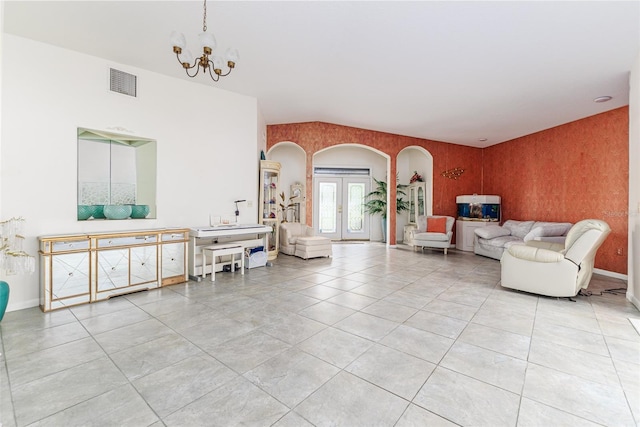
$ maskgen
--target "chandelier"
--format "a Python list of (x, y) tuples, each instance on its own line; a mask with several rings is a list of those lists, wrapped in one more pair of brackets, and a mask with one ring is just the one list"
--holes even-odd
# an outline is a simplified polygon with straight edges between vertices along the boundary
[[(238, 51), (231, 48), (227, 50), (224, 58), (217, 55), (212, 55), (216, 47), (216, 41), (213, 33), (207, 33), (207, 28), (206, 21), (207, 13), (206, 0), (204, 0), (203, 13), (203, 31), (199, 36), (199, 41), (203, 52), (201, 56), (194, 61), (192, 54), (189, 50), (182, 51), (186, 46), (186, 39), (182, 33), (172, 32), (171, 37), (171, 42), (173, 46), (173, 51), (186, 73), (190, 77), (194, 77), (199, 73), (201, 69), (204, 74), (208, 71), (211, 78), (217, 82), (222, 77), (229, 75), (234, 68), (239, 57)], [(222, 67), (225, 62), (227, 71), (223, 73)]]

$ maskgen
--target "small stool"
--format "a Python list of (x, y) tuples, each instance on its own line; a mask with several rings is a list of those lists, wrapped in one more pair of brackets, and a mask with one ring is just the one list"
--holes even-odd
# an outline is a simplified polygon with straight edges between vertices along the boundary
[(231, 268), (232, 272), (235, 271), (235, 255), (240, 254), (241, 270), (241, 274), (244, 275), (244, 251), (242, 246), (237, 243), (231, 243), (229, 244), (222, 244), (206, 246), (202, 248), (202, 277), (204, 281), (206, 274), (206, 268), (207, 252), (211, 252), (212, 262), (211, 282), (215, 281), (215, 261), (217, 256), (231, 255)]
[(297, 237), (295, 245), (295, 251), (294, 255), (301, 258), (306, 259), (317, 257), (330, 257), (332, 254), (332, 244), (329, 238), (317, 236), (307, 236), (305, 237)]

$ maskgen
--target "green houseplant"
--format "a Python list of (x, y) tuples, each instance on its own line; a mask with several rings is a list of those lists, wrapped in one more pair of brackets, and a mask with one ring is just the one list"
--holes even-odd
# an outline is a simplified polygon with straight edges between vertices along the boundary
[[(365, 211), (366, 212), (371, 215), (380, 214), (382, 220), (383, 242), (386, 242), (386, 230), (387, 208), (387, 185), (386, 181), (377, 180), (376, 178), (373, 178), (376, 184), (376, 188), (365, 196), (367, 200), (364, 205)], [(409, 209), (409, 202), (402, 199), (402, 196), (406, 196), (404, 189), (408, 187), (407, 185), (398, 183), (396, 187), (396, 212), (400, 213)]]

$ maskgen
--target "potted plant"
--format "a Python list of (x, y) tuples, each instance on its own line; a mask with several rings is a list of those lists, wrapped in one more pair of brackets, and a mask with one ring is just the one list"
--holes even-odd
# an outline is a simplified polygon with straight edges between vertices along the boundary
[(292, 212), (295, 208), (296, 204), (292, 202), (295, 197), (296, 196), (293, 196), (289, 197), (288, 202), (289, 203), (287, 203), (284, 192), (281, 192), (280, 195), (281, 202), (279, 204), (280, 210), (282, 214), (282, 218), (281, 222), (284, 223), (288, 221), (287, 219), (288, 215), (288, 211), (292, 210)]
[[(376, 178), (373, 178), (376, 184), (376, 188), (364, 197), (370, 200), (367, 200), (364, 205), (365, 211), (371, 215), (380, 214), (382, 220), (383, 242), (386, 242), (386, 230), (387, 208), (387, 185), (386, 181), (377, 180)], [(406, 194), (404, 190), (409, 186), (398, 183), (396, 187), (396, 212), (400, 213), (409, 209), (409, 202), (402, 199)]]

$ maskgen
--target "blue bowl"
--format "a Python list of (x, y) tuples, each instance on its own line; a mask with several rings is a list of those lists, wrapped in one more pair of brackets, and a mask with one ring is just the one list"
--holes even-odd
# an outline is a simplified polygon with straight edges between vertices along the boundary
[(93, 215), (92, 215), (94, 219), (104, 219), (106, 218), (104, 214), (104, 205), (93, 205), (94, 210)]
[(126, 219), (130, 217), (131, 213), (131, 205), (105, 205), (103, 210), (104, 214), (107, 219), (118, 220)]
[(149, 214), (150, 210), (149, 205), (132, 205), (131, 218), (139, 219), (144, 218)]
[(93, 214), (94, 210), (93, 206), (87, 205), (77, 205), (77, 219), (80, 220), (86, 220), (90, 218)]

